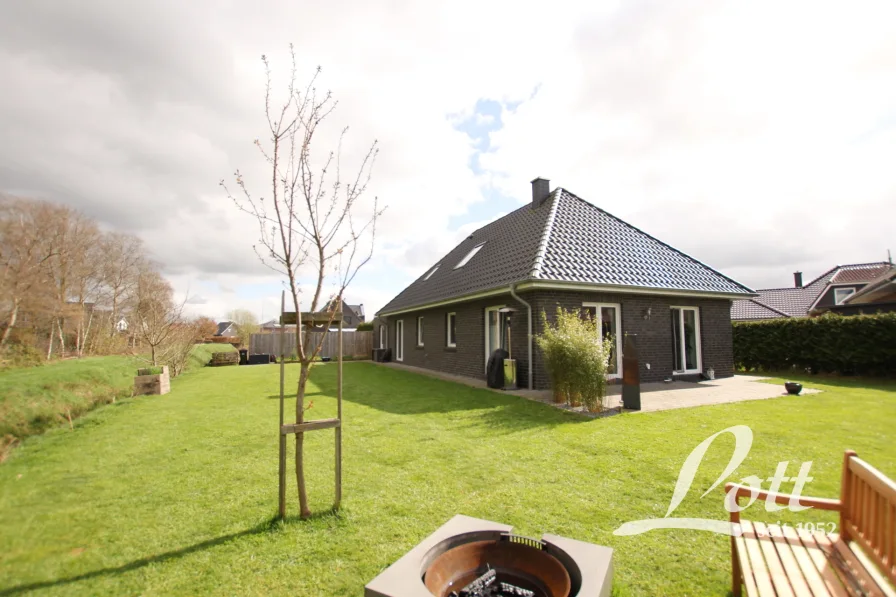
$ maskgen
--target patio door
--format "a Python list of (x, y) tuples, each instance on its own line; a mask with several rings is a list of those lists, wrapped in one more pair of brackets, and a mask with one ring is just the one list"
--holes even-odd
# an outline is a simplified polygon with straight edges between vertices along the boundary
[(583, 315), (596, 322), (597, 333), (601, 338), (611, 341), (612, 345), (607, 371), (610, 378), (619, 378), (622, 370), (622, 348), (621, 319), (621, 308), (619, 304), (605, 303), (583, 303)]
[(695, 307), (682, 307), (672, 306), (671, 310), (673, 349), (673, 374), (702, 373), (702, 360), (700, 340), (700, 329), (699, 310)]
[(485, 314), (485, 362), (484, 367), (487, 369), (488, 360), (492, 353), (499, 348), (507, 349), (505, 336), (506, 324), (506, 314), (498, 312), (504, 306), (494, 306), (486, 309)]
[(404, 345), (404, 339), (403, 320), (396, 320), (396, 361), (403, 361)]

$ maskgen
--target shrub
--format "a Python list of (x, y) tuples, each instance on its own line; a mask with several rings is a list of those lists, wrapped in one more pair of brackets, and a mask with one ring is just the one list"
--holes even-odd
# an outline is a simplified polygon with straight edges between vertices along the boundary
[(613, 344), (611, 339), (602, 339), (598, 336), (596, 324), (593, 320), (581, 318), (577, 311), (565, 311), (558, 306), (555, 324), (550, 322), (542, 311), (543, 332), (535, 339), (543, 354), (554, 392), (554, 399), (559, 402), (567, 402), (574, 406), (582, 404), (590, 411), (597, 412), (603, 410), (606, 393), (608, 361), (610, 357)]
[(813, 318), (789, 318), (752, 322), (734, 322), (733, 327), (734, 360), (737, 367), (749, 370), (809, 369), (813, 372), (826, 372), (846, 374), (891, 375), (896, 371), (896, 313), (847, 316), (828, 314)]
[(359, 331), (373, 331), (374, 329), (374, 324), (371, 322), (362, 322), (356, 326), (356, 330)]
[(35, 347), (29, 344), (14, 343), (0, 349), (0, 370), (10, 368), (33, 367), (42, 365), (44, 361), (43, 356)]

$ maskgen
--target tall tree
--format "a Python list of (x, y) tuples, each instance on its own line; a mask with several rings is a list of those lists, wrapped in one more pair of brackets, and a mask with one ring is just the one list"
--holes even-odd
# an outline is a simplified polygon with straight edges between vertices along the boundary
[(140, 239), (132, 235), (117, 233), (110, 233), (104, 236), (102, 243), (104, 269), (103, 274), (106, 289), (105, 298), (108, 306), (111, 311), (107, 333), (110, 337), (119, 332), (117, 326), (123, 315), (126, 307), (133, 300), (136, 289), (138, 273), (142, 264), (148, 261), (146, 252)]
[[(358, 167), (346, 179), (341, 162), (342, 141), (348, 129), (344, 127), (332, 149), (319, 151), (321, 126), (338, 105), (331, 93), (319, 94), (316, 85), (320, 67), (305, 88), (298, 87), (294, 49), (290, 45), (291, 67), (286, 95), (280, 103), (274, 99), (270, 64), (266, 57), (262, 56), (267, 82), (265, 95), (266, 141), (255, 140), (255, 144), (269, 168), (270, 194), (266, 197), (251, 193), (241, 172), (235, 171), (235, 192), (231, 193), (223, 179), (220, 184), (239, 209), (253, 216), (259, 224), (260, 240), (254, 247), (262, 262), (286, 277), (292, 304), (296, 312), (306, 311), (316, 312), (323, 307), (325, 286), (335, 288), (336, 304), (341, 304), (345, 289), (372, 256), (377, 219), (382, 212), (375, 197), (369, 205), (362, 203), (378, 149), (375, 140), (360, 160)], [(296, 423), (304, 422), (306, 409), (304, 397), (313, 359), (320, 353), (324, 337), (313, 344), (307, 331), (296, 334), (296, 352), (300, 365), (295, 408)], [(295, 433), (295, 469), (301, 518), (310, 517), (304, 471), (304, 432)], [(300, 286), (306, 279), (312, 296), (302, 298)], [(329, 324), (335, 319), (335, 311), (329, 311)]]
[(48, 260), (56, 255), (48, 239), (53, 206), (45, 202), (3, 196), (0, 200), (0, 307), (6, 306), (4, 321), (5, 327), (0, 338), (0, 348), (6, 345), (18, 321), (22, 309), (40, 303), (45, 286)]

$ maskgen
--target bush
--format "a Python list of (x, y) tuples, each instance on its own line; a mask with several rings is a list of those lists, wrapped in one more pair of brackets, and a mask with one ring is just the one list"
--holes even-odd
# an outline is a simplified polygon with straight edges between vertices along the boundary
[(741, 369), (769, 371), (791, 369), (847, 374), (892, 375), (896, 370), (896, 313), (847, 316), (828, 314), (814, 318), (789, 318), (752, 322), (734, 322), (733, 327), (734, 364)]
[(566, 402), (575, 407), (582, 403), (589, 411), (596, 412), (603, 410), (606, 393), (608, 364), (613, 344), (611, 339), (602, 340), (598, 335), (595, 321), (581, 318), (577, 311), (565, 311), (558, 306), (555, 324), (548, 321), (546, 314), (542, 312), (543, 333), (535, 339), (543, 354), (553, 388), (555, 401)]
[(371, 322), (362, 322), (356, 326), (356, 330), (359, 331), (373, 331), (374, 329), (374, 324)]
[(42, 365), (44, 362), (43, 356), (33, 345), (16, 343), (8, 345), (0, 350), (0, 370), (4, 369), (26, 367), (33, 367)]

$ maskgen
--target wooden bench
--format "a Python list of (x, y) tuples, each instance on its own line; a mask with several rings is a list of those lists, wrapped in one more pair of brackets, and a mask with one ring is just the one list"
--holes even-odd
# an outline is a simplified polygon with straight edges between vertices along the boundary
[[(740, 520), (740, 513), (729, 508), (731, 522), (739, 524), (743, 534), (731, 537), (732, 557), (732, 592), (735, 597), (741, 596), (743, 586), (749, 596), (895, 596), (893, 585), (896, 579), (896, 484), (861, 459), (852, 450), (844, 454), (840, 500), (805, 497), (798, 498), (800, 505), (839, 512), (839, 534), (813, 533), (787, 526), (780, 526)], [(789, 504), (791, 495), (754, 490), (748, 486), (728, 484), (726, 488), (727, 499), (737, 503), (740, 497), (757, 496), (757, 502), (770, 498), (779, 504)]]

